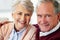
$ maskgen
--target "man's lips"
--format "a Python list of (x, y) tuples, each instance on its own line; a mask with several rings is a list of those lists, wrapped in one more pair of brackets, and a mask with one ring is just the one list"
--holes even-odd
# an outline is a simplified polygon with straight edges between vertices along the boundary
[(49, 24), (40, 24), (44, 26), (49, 26)]

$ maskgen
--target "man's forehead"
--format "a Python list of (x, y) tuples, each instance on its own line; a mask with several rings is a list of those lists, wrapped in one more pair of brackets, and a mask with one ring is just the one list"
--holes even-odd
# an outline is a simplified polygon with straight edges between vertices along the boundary
[(49, 2), (45, 3), (41, 3), (38, 7), (37, 11), (41, 12), (40, 11), (42, 12), (43, 11), (48, 11), (53, 12), (54, 11), (54, 7), (52, 3), (47, 3)]
[(46, 7), (51, 8), (55, 6), (50, 2), (41, 2), (38, 6), (38, 8)]

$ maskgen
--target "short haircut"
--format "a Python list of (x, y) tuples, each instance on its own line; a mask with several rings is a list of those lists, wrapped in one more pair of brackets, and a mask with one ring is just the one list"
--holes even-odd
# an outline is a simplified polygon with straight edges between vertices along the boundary
[(28, 10), (32, 12), (34, 11), (33, 3), (29, 0), (19, 0), (12, 6), (13, 8), (13, 10), (15, 10), (15, 6), (18, 4), (22, 4), (23, 6), (24, 7)]
[(36, 6), (37, 9), (41, 2), (42, 3), (47, 2), (51, 2), (53, 5), (55, 9), (55, 12), (56, 14), (60, 12), (60, 5), (57, 0), (39, 0), (37, 4), (37, 8)]

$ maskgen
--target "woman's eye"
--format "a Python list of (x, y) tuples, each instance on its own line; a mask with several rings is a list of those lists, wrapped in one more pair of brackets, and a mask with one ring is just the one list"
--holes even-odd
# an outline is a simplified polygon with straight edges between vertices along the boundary
[(18, 15), (22, 15), (22, 12), (19, 12)]

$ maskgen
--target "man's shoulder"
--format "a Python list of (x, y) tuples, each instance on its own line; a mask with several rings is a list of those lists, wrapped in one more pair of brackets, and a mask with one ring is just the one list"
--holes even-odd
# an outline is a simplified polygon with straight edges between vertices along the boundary
[(60, 28), (51, 34), (47, 36), (48, 38), (48, 36), (52, 38), (49, 39), (59, 40), (58, 39), (60, 40)]
[(57, 31), (53, 32), (50, 36), (51, 38), (49, 39), (60, 40), (60, 27)]
[(55, 32), (54, 32), (56, 37), (60, 37), (60, 28)]
[(38, 24), (33, 24), (33, 26), (36, 26), (34, 27), (39, 28)]

